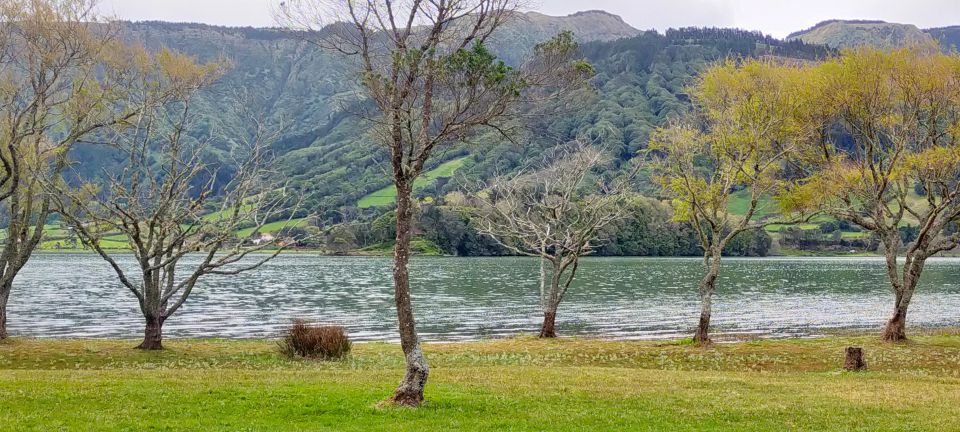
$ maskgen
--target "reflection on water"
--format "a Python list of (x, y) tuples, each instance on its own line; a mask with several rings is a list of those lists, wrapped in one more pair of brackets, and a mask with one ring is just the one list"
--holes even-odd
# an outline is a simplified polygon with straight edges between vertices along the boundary
[[(183, 308), (164, 327), (169, 337), (217, 337), (244, 338), (274, 336), (295, 317), (344, 325), (355, 340), (396, 340), (390, 258), (325, 257), (298, 255), (281, 257), (257, 271), (234, 277), (211, 277), (201, 282)], [(882, 261), (874, 258), (772, 258), (725, 260), (714, 308), (714, 328), (718, 334), (751, 334), (768, 337), (813, 335), (828, 329), (880, 327), (892, 307), (892, 296), (886, 285)], [(588, 258), (558, 315), (558, 330), (563, 335), (635, 339), (676, 338), (690, 334), (698, 314), (697, 284), (702, 261), (698, 259), (665, 258)], [(526, 258), (415, 258), (410, 267), (420, 331), (426, 340), (464, 340), (536, 332), (540, 319), (537, 307), (538, 261)], [(49, 337), (138, 337), (143, 329), (134, 296), (122, 288), (107, 265), (93, 254), (43, 254), (35, 256), (16, 281), (9, 308), (10, 330), (15, 335)], [(960, 259), (932, 259), (926, 267), (922, 285), (911, 307), (911, 326), (960, 326)]]

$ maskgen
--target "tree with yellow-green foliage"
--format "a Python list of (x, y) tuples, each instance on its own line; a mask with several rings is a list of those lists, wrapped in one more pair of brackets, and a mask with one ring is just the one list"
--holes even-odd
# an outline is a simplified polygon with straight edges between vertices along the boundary
[[(784, 189), (783, 173), (786, 160), (809, 139), (807, 125), (802, 121), (806, 99), (797, 97), (798, 82), (803, 78), (804, 68), (751, 59), (742, 63), (729, 61), (708, 69), (690, 89), (695, 113), (688, 118), (655, 130), (648, 150), (652, 167), (665, 195), (672, 200), (676, 220), (687, 222), (696, 230), (704, 255), (704, 275), (699, 285), (701, 312), (694, 340), (698, 344), (710, 343), (709, 330), (712, 309), (712, 301), (721, 267), (722, 251), (738, 234), (774, 222), (767, 218), (759, 218), (771, 201), (762, 198), (779, 195)], [(733, 194), (746, 190), (749, 196), (746, 214), (736, 214), (729, 209)]]
[[(786, 208), (797, 210), (816, 208), (857, 225), (879, 238), (885, 255), (886, 270), (895, 298), (894, 308), (883, 334), (885, 341), (905, 340), (907, 311), (927, 260), (938, 253), (956, 248), (960, 242), (957, 226), (960, 215), (960, 86), (960, 56), (942, 54), (936, 47), (922, 46), (892, 51), (865, 48), (849, 51), (804, 72), (803, 97), (811, 101), (803, 121), (818, 131), (814, 142), (801, 154), (800, 165), (808, 175), (804, 182), (790, 191), (782, 201)], [(907, 225), (918, 226), (917, 239), (904, 245), (899, 228)]]
[(0, 242), (0, 339), (6, 338), (6, 307), (15, 279), (42, 241), (48, 219), (56, 210), (54, 184), (61, 183), (62, 175), (71, 166), (70, 152), (79, 142), (102, 142), (107, 129), (128, 125), (145, 109), (179, 97), (190, 87), (181, 73), (193, 65), (193, 60), (183, 56), (167, 55), (165, 59), (179, 64), (156, 75), (156, 64), (165, 58), (119, 40), (119, 27), (96, 15), (96, 0), (0, 0), (0, 214), (6, 223), (5, 234)]
[(0, 0), (0, 212), (6, 223), (0, 254), (0, 339), (6, 338), (6, 307), (15, 279), (43, 238), (45, 225), (53, 210), (49, 194), (45, 190), (44, 183), (57, 178), (68, 164), (68, 154), (73, 145), (106, 126), (130, 118), (133, 113), (116, 104), (131, 90), (127, 85), (137, 66), (123, 55), (127, 52), (117, 38), (117, 29), (94, 14), (95, 0)]

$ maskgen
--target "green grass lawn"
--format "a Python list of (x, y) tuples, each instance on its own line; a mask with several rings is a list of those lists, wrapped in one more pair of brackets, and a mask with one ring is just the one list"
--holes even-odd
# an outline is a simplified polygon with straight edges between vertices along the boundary
[[(821, 214), (814, 217), (807, 223), (802, 223), (789, 225), (781, 224), (772, 224), (765, 227), (766, 232), (773, 234), (778, 233), (789, 227), (798, 228), (802, 230), (814, 230), (819, 228), (819, 223), (829, 222), (835, 220), (832, 216)], [(729, 209), (732, 214), (739, 216), (744, 216), (749, 208), (750, 200), (750, 195), (749, 190), (741, 190), (731, 196), (729, 204)], [(765, 217), (773, 216), (777, 214), (778, 210), (774, 201), (768, 197), (762, 197), (758, 204), (758, 208), (753, 219), (761, 219)], [(842, 233), (843, 239), (850, 240), (861, 239), (869, 237), (869, 233), (854, 231), (846, 231)], [(916, 201), (923, 198), (911, 194), (911, 200)], [(913, 224), (916, 225), (915, 218)]]
[[(749, 210), (751, 197), (750, 191), (746, 189), (734, 193), (730, 198), (728, 207), (731, 214), (739, 216), (745, 216)], [(758, 201), (757, 208), (754, 214), (753, 219), (759, 220), (765, 217), (777, 214), (778, 210), (776, 202), (768, 196), (761, 196)]]
[[(302, 227), (307, 226), (309, 220), (305, 219), (296, 219), (288, 220), (284, 219), (279, 221), (265, 224), (260, 229), (261, 233), (276, 233), (285, 228)], [(241, 239), (244, 239), (250, 236), (253, 232), (255, 228), (248, 228), (237, 231), (236, 236)]]
[[(438, 178), (448, 178), (452, 176), (456, 170), (463, 166), (466, 157), (446, 162), (434, 169), (423, 173), (414, 183), (414, 189), (422, 188), (428, 185)], [(396, 190), (395, 186), (389, 186), (369, 194), (360, 199), (357, 204), (357, 208), (367, 208), (392, 205), (396, 197)]]
[[(235, 209), (233, 208), (228, 208), (226, 209), (209, 213), (203, 215), (201, 219), (208, 221), (213, 221), (226, 220), (231, 219), (234, 213)], [(250, 198), (245, 199), (243, 205), (240, 206), (240, 213), (249, 213), (254, 207), (254, 203), (248, 204), (247, 203)]]
[[(45, 240), (40, 245), (40, 250), (45, 251), (91, 251), (78, 246), (73, 246), (66, 243), (67, 231), (58, 225), (47, 225), (44, 232), (45, 236)], [(129, 246), (126, 235), (121, 234), (105, 235), (101, 241), (101, 245), (104, 249), (118, 251), (129, 250)], [(261, 232), (266, 233), (276, 233), (286, 227), (305, 226), (309, 223), (307, 219), (294, 219), (289, 221), (285, 220), (278, 221), (266, 224), (261, 228)], [(248, 238), (255, 228), (239, 229), (236, 234), (238, 238)]]
[(846, 231), (841, 233), (842, 239), (865, 239), (870, 237), (872, 233), (861, 231)]
[[(59, 238), (68, 236), (68, 231), (59, 225), (49, 224), (45, 224), (43, 230), (43, 235), (47, 238)], [(7, 229), (0, 229), (0, 240), (6, 239), (7, 233)], [(28, 232), (32, 235), (35, 229), (30, 228)]]
[[(68, 251), (92, 251), (92, 249), (83, 249), (82, 247), (70, 245), (64, 240), (50, 240), (44, 241), (40, 244), (40, 250), (45, 251), (53, 251), (57, 250)], [(101, 247), (107, 250), (129, 250), (129, 245), (125, 239), (105, 238), (101, 240)]]
[[(342, 431), (389, 430), (413, 431), (454, 430), (608, 430), (849, 431), (958, 430), (960, 414), (960, 334), (919, 336), (906, 345), (883, 345), (873, 337), (841, 336), (809, 340), (743, 342), (704, 349), (678, 343), (624, 342), (563, 339), (548, 342), (528, 338), (456, 344), (427, 344), (425, 349), (432, 366), (425, 407), (418, 409), (393, 408), (382, 404), (400, 378), (403, 363), (398, 346), (386, 344), (357, 344), (349, 359), (332, 363), (283, 360), (271, 341), (168, 341), (165, 352), (147, 353), (132, 350), (135, 341), (51, 340), (14, 340), (0, 343), (0, 424), (3, 430), (193, 430), (218, 431), (317, 430)], [(864, 346), (871, 371), (863, 373), (841, 372), (843, 347), (850, 345)]]
[(827, 251), (823, 251), (804, 249), (798, 249), (785, 247), (780, 249), (780, 256), (791, 257), (876, 257), (881, 256), (874, 252), (858, 250), (851, 248), (852, 252), (848, 250), (846, 251), (839, 251), (833, 250)]
[(780, 232), (789, 227), (794, 227), (803, 230), (811, 230), (818, 229), (820, 225), (813, 223), (799, 223), (801, 224), (788, 225), (780, 224), (776, 224), (770, 225), (766, 227), (766, 231), (771, 233), (775, 233)]
[[(429, 256), (439, 256), (444, 254), (437, 245), (428, 239), (420, 237), (416, 237), (411, 240), (410, 245), (411, 252), (416, 255)], [(384, 256), (393, 255), (396, 241), (390, 241), (360, 249), (361, 253), (373, 255)]]

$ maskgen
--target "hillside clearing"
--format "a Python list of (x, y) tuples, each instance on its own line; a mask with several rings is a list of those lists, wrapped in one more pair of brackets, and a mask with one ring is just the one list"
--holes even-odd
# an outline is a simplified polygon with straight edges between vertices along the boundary
[[(452, 177), (456, 170), (463, 166), (467, 158), (464, 157), (446, 162), (434, 169), (423, 173), (414, 183), (414, 190), (422, 189), (430, 184), (438, 178), (447, 178)], [(357, 207), (362, 209), (372, 207), (389, 206), (395, 201), (396, 195), (396, 190), (395, 186), (389, 186), (366, 195), (357, 202)]]

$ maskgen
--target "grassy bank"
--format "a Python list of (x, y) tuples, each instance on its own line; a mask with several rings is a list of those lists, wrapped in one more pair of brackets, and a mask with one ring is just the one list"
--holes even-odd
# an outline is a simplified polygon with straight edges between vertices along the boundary
[[(274, 343), (267, 341), (169, 341), (166, 352), (145, 353), (132, 350), (133, 341), (14, 340), (0, 343), (0, 423), (7, 430), (614, 430), (959, 430), (960, 409), (960, 333), (919, 336), (909, 344), (893, 346), (879, 343), (872, 337), (835, 337), (811, 340), (745, 342), (703, 349), (677, 343), (518, 339), (458, 344), (428, 344), (426, 350), (433, 367), (425, 408), (413, 410), (380, 406), (401, 376), (403, 360), (396, 345), (358, 343), (349, 359), (334, 363), (283, 360), (277, 355)], [(850, 344), (864, 346), (871, 371), (864, 373), (841, 373), (842, 349)]]

